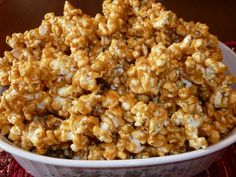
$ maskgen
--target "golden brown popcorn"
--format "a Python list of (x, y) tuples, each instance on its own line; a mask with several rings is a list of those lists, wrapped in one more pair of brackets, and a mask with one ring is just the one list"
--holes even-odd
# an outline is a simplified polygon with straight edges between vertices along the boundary
[(103, 6), (103, 13), (90, 17), (66, 2), (62, 16), (57, 16), (53, 13), (47, 13), (39, 27), (22, 33), (15, 33), (7, 37), (6, 42), (13, 50), (4, 52), (4, 56), (0, 60), (0, 133), (5, 136), (18, 146), (30, 151), (55, 157), (89, 160), (103, 160), (145, 158), (183, 153), (193, 149), (201, 149), (218, 142), (236, 126), (236, 91), (230, 86), (236, 82), (235, 77), (227, 73), (227, 68), (222, 62), (221, 51), (218, 46), (218, 39), (209, 33), (207, 25), (201, 23), (187, 22), (175, 15), (153, 0), (104, 0)]
[(89, 149), (89, 153), (87, 157), (88, 160), (103, 160), (104, 158), (103, 153), (104, 155), (104, 149), (102, 149), (102, 147), (96, 145), (92, 145), (88, 147)]
[(149, 117), (147, 116), (149, 116), (147, 112), (148, 110), (148, 105), (146, 104), (141, 101), (137, 103), (132, 107), (131, 112), (132, 113), (134, 114), (134, 117), (133, 117), (135, 121), (135, 124), (133, 125), (138, 126), (142, 126)]
[(96, 117), (91, 116), (77, 115), (73, 115), (69, 118), (71, 122), (70, 123), (71, 130), (73, 133), (89, 135), (89, 136), (93, 136), (93, 135), (92, 131), (94, 126), (98, 126), (99, 124), (99, 119)]
[(5, 57), (4, 58), (0, 58), (0, 65), (1, 69), (0, 74), (0, 80), (1, 86), (8, 86), (10, 83), (8, 77), (9, 79), (9, 75), (11, 66), (9, 60), (8, 58), (7, 60), (7, 52), (4, 53)]
[(74, 134), (73, 139), (72, 137), (72, 142), (73, 142), (70, 147), (72, 150), (72, 151), (77, 152), (82, 149), (86, 148), (88, 146), (89, 142), (89, 140), (87, 136), (80, 134)]
[(154, 135), (158, 134), (162, 129), (163, 131), (164, 126), (165, 126), (169, 123), (168, 116), (168, 111), (164, 108), (160, 106), (156, 105), (150, 102), (149, 107), (151, 118), (149, 121), (149, 135)]
[(112, 143), (108, 144), (103, 143), (105, 144), (100, 144), (100, 146), (104, 149), (105, 149), (103, 153), (104, 158), (108, 160), (112, 160), (115, 159), (116, 155), (117, 157), (117, 149), (116, 145)]
[(173, 28), (177, 27), (176, 26), (176, 15), (170, 11), (164, 11), (162, 12), (161, 12), (158, 18), (154, 20), (154, 22), (153, 27), (158, 30), (167, 30)]
[(63, 117), (67, 117), (69, 116), (69, 112), (68, 112), (70, 107), (71, 107), (72, 104), (70, 99), (61, 97), (59, 96), (54, 96), (56, 97), (52, 98), (51, 107), (52, 110), (57, 111), (59, 116)]
[(44, 154), (47, 150), (47, 146), (44, 142), (44, 138), (48, 137), (47, 136), (45, 128), (41, 122), (37, 121), (34, 121), (30, 123), (28, 129), (28, 133), (26, 135), (27, 139), (29, 139), (36, 148), (36, 152), (41, 153), (39, 154)]
[(137, 101), (134, 95), (135, 94), (126, 94), (122, 96), (122, 98), (121, 96), (119, 100), (121, 103), (121, 108), (126, 111), (130, 111), (133, 106), (137, 103)]
[(94, 92), (98, 90), (98, 86), (97, 83), (96, 78), (99, 78), (99, 74), (95, 72), (93, 72), (89, 66), (84, 66), (86, 67), (83, 67), (74, 74), (73, 81), (73, 85), (74, 85), (83, 89), (83, 90), (90, 91)]
[(101, 123), (100, 127), (98, 126), (94, 126), (93, 129), (93, 133), (97, 138), (99, 141), (107, 143), (111, 143), (112, 141), (112, 136), (111, 132), (108, 129), (108, 128), (107, 124), (103, 123)]
[(127, 84), (132, 92), (138, 94), (152, 94), (154, 95), (158, 93), (158, 89), (157, 78), (155, 74), (151, 69), (151, 67), (145, 58), (140, 58), (136, 61), (135, 66), (134, 66), (127, 71), (127, 74), (129, 78), (127, 81)]
[(145, 146), (142, 146), (140, 141), (132, 137), (131, 137), (127, 140), (129, 140), (126, 144), (126, 150), (127, 150), (131, 153), (137, 154), (138, 153), (139, 153), (145, 149)]
[(69, 57), (65, 55), (59, 56), (61, 55), (57, 56), (61, 58), (57, 58), (51, 61), (51, 63), (49, 65), (53, 73), (54, 73), (59, 76), (61, 76), (68, 82), (70, 82), (73, 76), (76, 71), (75, 66), (76, 66), (74, 60)]
[(97, 95), (92, 93), (92, 94), (83, 95), (78, 98), (80, 99), (75, 99), (72, 101), (72, 105), (70, 109), (69, 110), (71, 114), (75, 113), (76, 114), (81, 113), (79, 114), (83, 114), (85, 115), (91, 112), (96, 106), (99, 101), (100, 103), (102, 99), (100, 95)]
[(6, 135), (9, 134), (11, 127), (12, 127), (8, 121), (5, 115), (3, 114), (5, 113), (1, 113), (0, 118), (0, 125), (1, 133), (2, 135)]

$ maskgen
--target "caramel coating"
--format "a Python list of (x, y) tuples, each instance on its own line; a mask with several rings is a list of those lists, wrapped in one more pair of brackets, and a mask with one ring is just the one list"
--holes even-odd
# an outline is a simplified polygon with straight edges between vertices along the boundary
[(91, 160), (102, 160), (144, 158), (182, 153), (192, 150), (204, 148), (221, 140), (236, 124), (236, 91), (230, 85), (236, 81), (235, 77), (229, 74), (225, 74), (227, 68), (222, 62), (222, 57), (217, 38), (209, 33), (208, 28), (205, 24), (189, 22), (177, 17), (173, 12), (165, 10), (163, 6), (153, 0), (103, 0), (103, 13), (92, 17), (73, 7), (66, 1), (63, 16), (56, 16), (52, 13), (47, 13), (39, 27), (22, 33), (15, 33), (7, 37), (6, 42), (13, 50), (4, 52), (4, 57), (0, 59), (0, 85), (8, 88), (2, 93), (0, 101), (0, 132), (15, 144), (27, 150), (41, 154), (67, 158)]

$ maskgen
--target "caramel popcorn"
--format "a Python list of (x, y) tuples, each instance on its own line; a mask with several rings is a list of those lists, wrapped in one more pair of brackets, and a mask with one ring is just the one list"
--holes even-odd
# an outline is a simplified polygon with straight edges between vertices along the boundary
[(222, 62), (222, 57), (217, 38), (209, 33), (208, 27), (204, 24), (185, 21), (153, 0), (103, 0), (103, 14), (98, 13), (94, 18), (85, 14), (79, 9), (72, 7), (69, 2), (65, 3), (63, 16), (56, 16), (52, 13), (47, 13), (39, 27), (22, 33), (15, 33), (6, 38), (6, 42), (13, 50), (4, 52), (4, 57), (0, 59), (0, 81), (2, 94), (0, 100), (0, 132), (18, 146), (30, 151), (55, 157), (91, 160), (102, 160), (144, 158), (182, 153), (197, 149), (205, 148), (212, 144), (219, 142), (236, 124), (236, 91), (230, 85), (236, 82), (236, 78), (226, 72), (227, 68)]

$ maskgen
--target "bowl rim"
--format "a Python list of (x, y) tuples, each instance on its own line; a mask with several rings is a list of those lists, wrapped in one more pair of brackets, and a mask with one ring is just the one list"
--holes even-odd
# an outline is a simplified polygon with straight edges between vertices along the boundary
[[(103, 168), (123, 168), (136, 167), (151, 166), (169, 164), (177, 163), (194, 159), (209, 155), (213, 153), (221, 150), (227, 147), (236, 142), (236, 128), (234, 128), (229, 135), (218, 143), (210, 146), (205, 149), (201, 149), (174, 155), (165, 156), (161, 157), (154, 157), (143, 159), (139, 159), (117, 160), (85, 160), (63, 159), (50, 157), (33, 153), (17, 147), (8, 141), (4, 136), (0, 135), (0, 148), (8, 152), (14, 156), (17, 156), (29, 160), (37, 162), (51, 165), (68, 167), (89, 168), (94, 168), (98, 169)], [(219, 47), (229, 53), (236, 61), (236, 55), (231, 49), (221, 42), (219, 42)]]

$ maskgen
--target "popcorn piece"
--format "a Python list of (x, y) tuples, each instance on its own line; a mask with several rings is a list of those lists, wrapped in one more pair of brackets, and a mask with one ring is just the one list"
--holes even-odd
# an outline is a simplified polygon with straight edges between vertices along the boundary
[(132, 107), (131, 112), (136, 115), (134, 116), (135, 124), (133, 125), (138, 126), (142, 126), (144, 124), (145, 120), (149, 118), (146, 112), (148, 110), (148, 106), (144, 103), (143, 102), (139, 102), (137, 103)]
[(106, 150), (103, 152), (103, 154), (104, 158), (108, 160), (112, 160), (115, 159), (116, 155), (117, 157), (117, 148), (115, 144), (101, 144), (100, 146)]
[(102, 124), (101, 127), (101, 128), (97, 126), (94, 126), (93, 131), (93, 133), (101, 142), (110, 143), (112, 142), (112, 135), (108, 130), (108, 126), (106, 124)]
[(147, 62), (144, 58), (141, 58), (141, 59), (137, 61), (134, 67), (130, 68), (127, 72), (128, 76), (130, 77), (127, 81), (127, 83), (129, 86), (132, 92), (136, 93), (137, 94), (152, 94), (154, 95), (158, 93), (158, 90), (157, 79), (155, 75), (151, 70), (151, 68)]
[(176, 24), (176, 15), (169, 11), (163, 11), (160, 15), (156, 20), (154, 24), (153, 23), (153, 27), (157, 29), (157, 30), (161, 30), (165, 29), (165, 30), (169, 28), (174, 28)]

